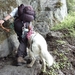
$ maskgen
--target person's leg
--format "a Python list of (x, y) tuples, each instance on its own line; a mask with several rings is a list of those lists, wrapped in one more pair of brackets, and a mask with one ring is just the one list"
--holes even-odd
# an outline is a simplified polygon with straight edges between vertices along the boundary
[(23, 65), (21, 64), (26, 63), (26, 61), (22, 58), (26, 56), (27, 56), (27, 51), (26, 50), (27, 44), (27, 40), (28, 39), (24, 38), (22, 39), (21, 39), (20, 43), (17, 54), (18, 58), (17, 59), (17, 63), (18, 61), (17, 65)]

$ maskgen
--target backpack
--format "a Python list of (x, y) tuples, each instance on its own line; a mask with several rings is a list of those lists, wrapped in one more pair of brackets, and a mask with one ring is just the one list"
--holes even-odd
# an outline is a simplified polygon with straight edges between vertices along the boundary
[(20, 20), (24, 22), (29, 22), (34, 20), (35, 16), (35, 12), (32, 7), (31, 5), (25, 6), (22, 4), (19, 6), (18, 7), (18, 15)]
[(15, 18), (14, 23), (14, 29), (18, 36), (21, 37), (23, 31), (22, 28), (24, 25), (25, 24), (27, 25), (25, 26), (30, 25), (27, 23), (29, 23), (35, 19), (35, 12), (32, 7), (33, 6), (28, 5), (30, 6), (24, 6), (22, 3), (19, 7), (18, 5), (18, 17)]

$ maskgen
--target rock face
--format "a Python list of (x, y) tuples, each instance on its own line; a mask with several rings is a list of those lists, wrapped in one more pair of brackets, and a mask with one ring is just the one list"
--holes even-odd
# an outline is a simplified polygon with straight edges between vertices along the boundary
[[(66, 0), (10, 0), (12, 1), (6, 0), (0, 0), (0, 19), (4, 18), (4, 16), (5, 16), (11, 12), (14, 8), (22, 3), (26, 5), (32, 5), (36, 13), (36, 19), (33, 23), (35, 30), (39, 32), (44, 33), (44, 36), (48, 31), (49, 33), (49, 29), (57, 23), (63, 20), (67, 14), (67, 11)], [(8, 36), (5, 35), (9, 35), (9, 37), (13, 34), (6, 33), (6, 32), (1, 29), (0, 28), (1, 33), (0, 31), (1, 38), (0, 36), (0, 57), (4, 57), (8, 55), (11, 51), (11, 48), (7, 38), (8, 38)], [(12, 41), (15, 41), (16, 43), (16, 39), (12, 39), (12, 38), (11, 36)], [(13, 47), (13, 44), (10, 45)], [(10, 32), (12, 33), (12, 31)]]
[(12, 50), (16, 49), (15, 50), (17, 49), (19, 45), (19, 40), (18, 42), (16, 34), (11, 35), (9, 38), (8, 38), (3, 41), (0, 45), (0, 57), (5, 57), (9, 55), (12, 51)]
[(27, 68), (26, 65), (20, 66), (14, 66), (6, 64), (7, 65), (3, 64), (5, 65), (1, 67), (0, 70), (0, 75), (38, 75), (41, 69), (41, 65), (39, 64), (34, 64), (36, 65), (32, 67), (34, 68)]

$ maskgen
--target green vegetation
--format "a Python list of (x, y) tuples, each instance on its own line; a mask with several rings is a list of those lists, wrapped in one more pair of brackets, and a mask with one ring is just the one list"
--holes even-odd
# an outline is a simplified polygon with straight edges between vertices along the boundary
[(66, 0), (67, 2), (67, 4), (68, 12), (73, 11), (75, 11), (75, 0)]
[[(66, 37), (67, 36), (71, 36), (75, 37), (75, 12), (70, 12), (64, 20), (64, 21), (58, 24), (51, 28), (51, 30), (57, 31), (57, 30), (66, 32), (64, 33)], [(66, 35), (66, 33), (67, 33), (67, 34)]]
[[(65, 17), (64, 21), (58, 24), (51, 28), (51, 30), (58, 31), (56, 30), (63, 31), (65, 36), (68, 36), (75, 37), (75, 0), (66, 0), (67, 4), (68, 14), (66, 18)], [(58, 4), (59, 4), (59, 3), (58, 2)]]
[[(67, 68), (65, 69), (69, 69), (71, 65), (68, 60), (69, 60), (67, 56), (66, 57), (65, 52), (60, 52), (57, 50), (55, 50), (54, 52), (54, 56), (55, 54), (57, 58), (56, 60), (58, 60), (52, 65), (54, 66), (49, 67), (51, 68), (44, 73), (47, 75), (58, 75), (58, 70), (59, 72), (61, 68), (61, 70)], [(67, 53), (67, 52), (66, 51), (66, 53)]]
[(62, 40), (56, 40), (57, 44), (58, 42), (60, 46), (60, 44), (65, 44), (66, 42)]

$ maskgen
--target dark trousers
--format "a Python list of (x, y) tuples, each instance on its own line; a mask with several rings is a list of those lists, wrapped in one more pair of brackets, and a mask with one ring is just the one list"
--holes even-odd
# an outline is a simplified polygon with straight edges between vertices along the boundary
[(19, 57), (19, 56), (23, 57), (27, 55), (27, 53), (26, 49), (28, 40), (27, 41), (26, 35), (26, 33), (22, 39), (22, 27), (24, 26), (21, 20), (16, 18), (14, 21), (14, 29), (18, 37), (18, 39), (20, 43), (19, 47), (18, 48), (17, 56)]
[(28, 41), (26, 37), (22, 38), (18, 38), (20, 43), (20, 45), (19, 45), (17, 54), (19, 58), (21, 55), (21, 57), (25, 57), (27, 55), (26, 46), (27, 48), (27, 43)]

